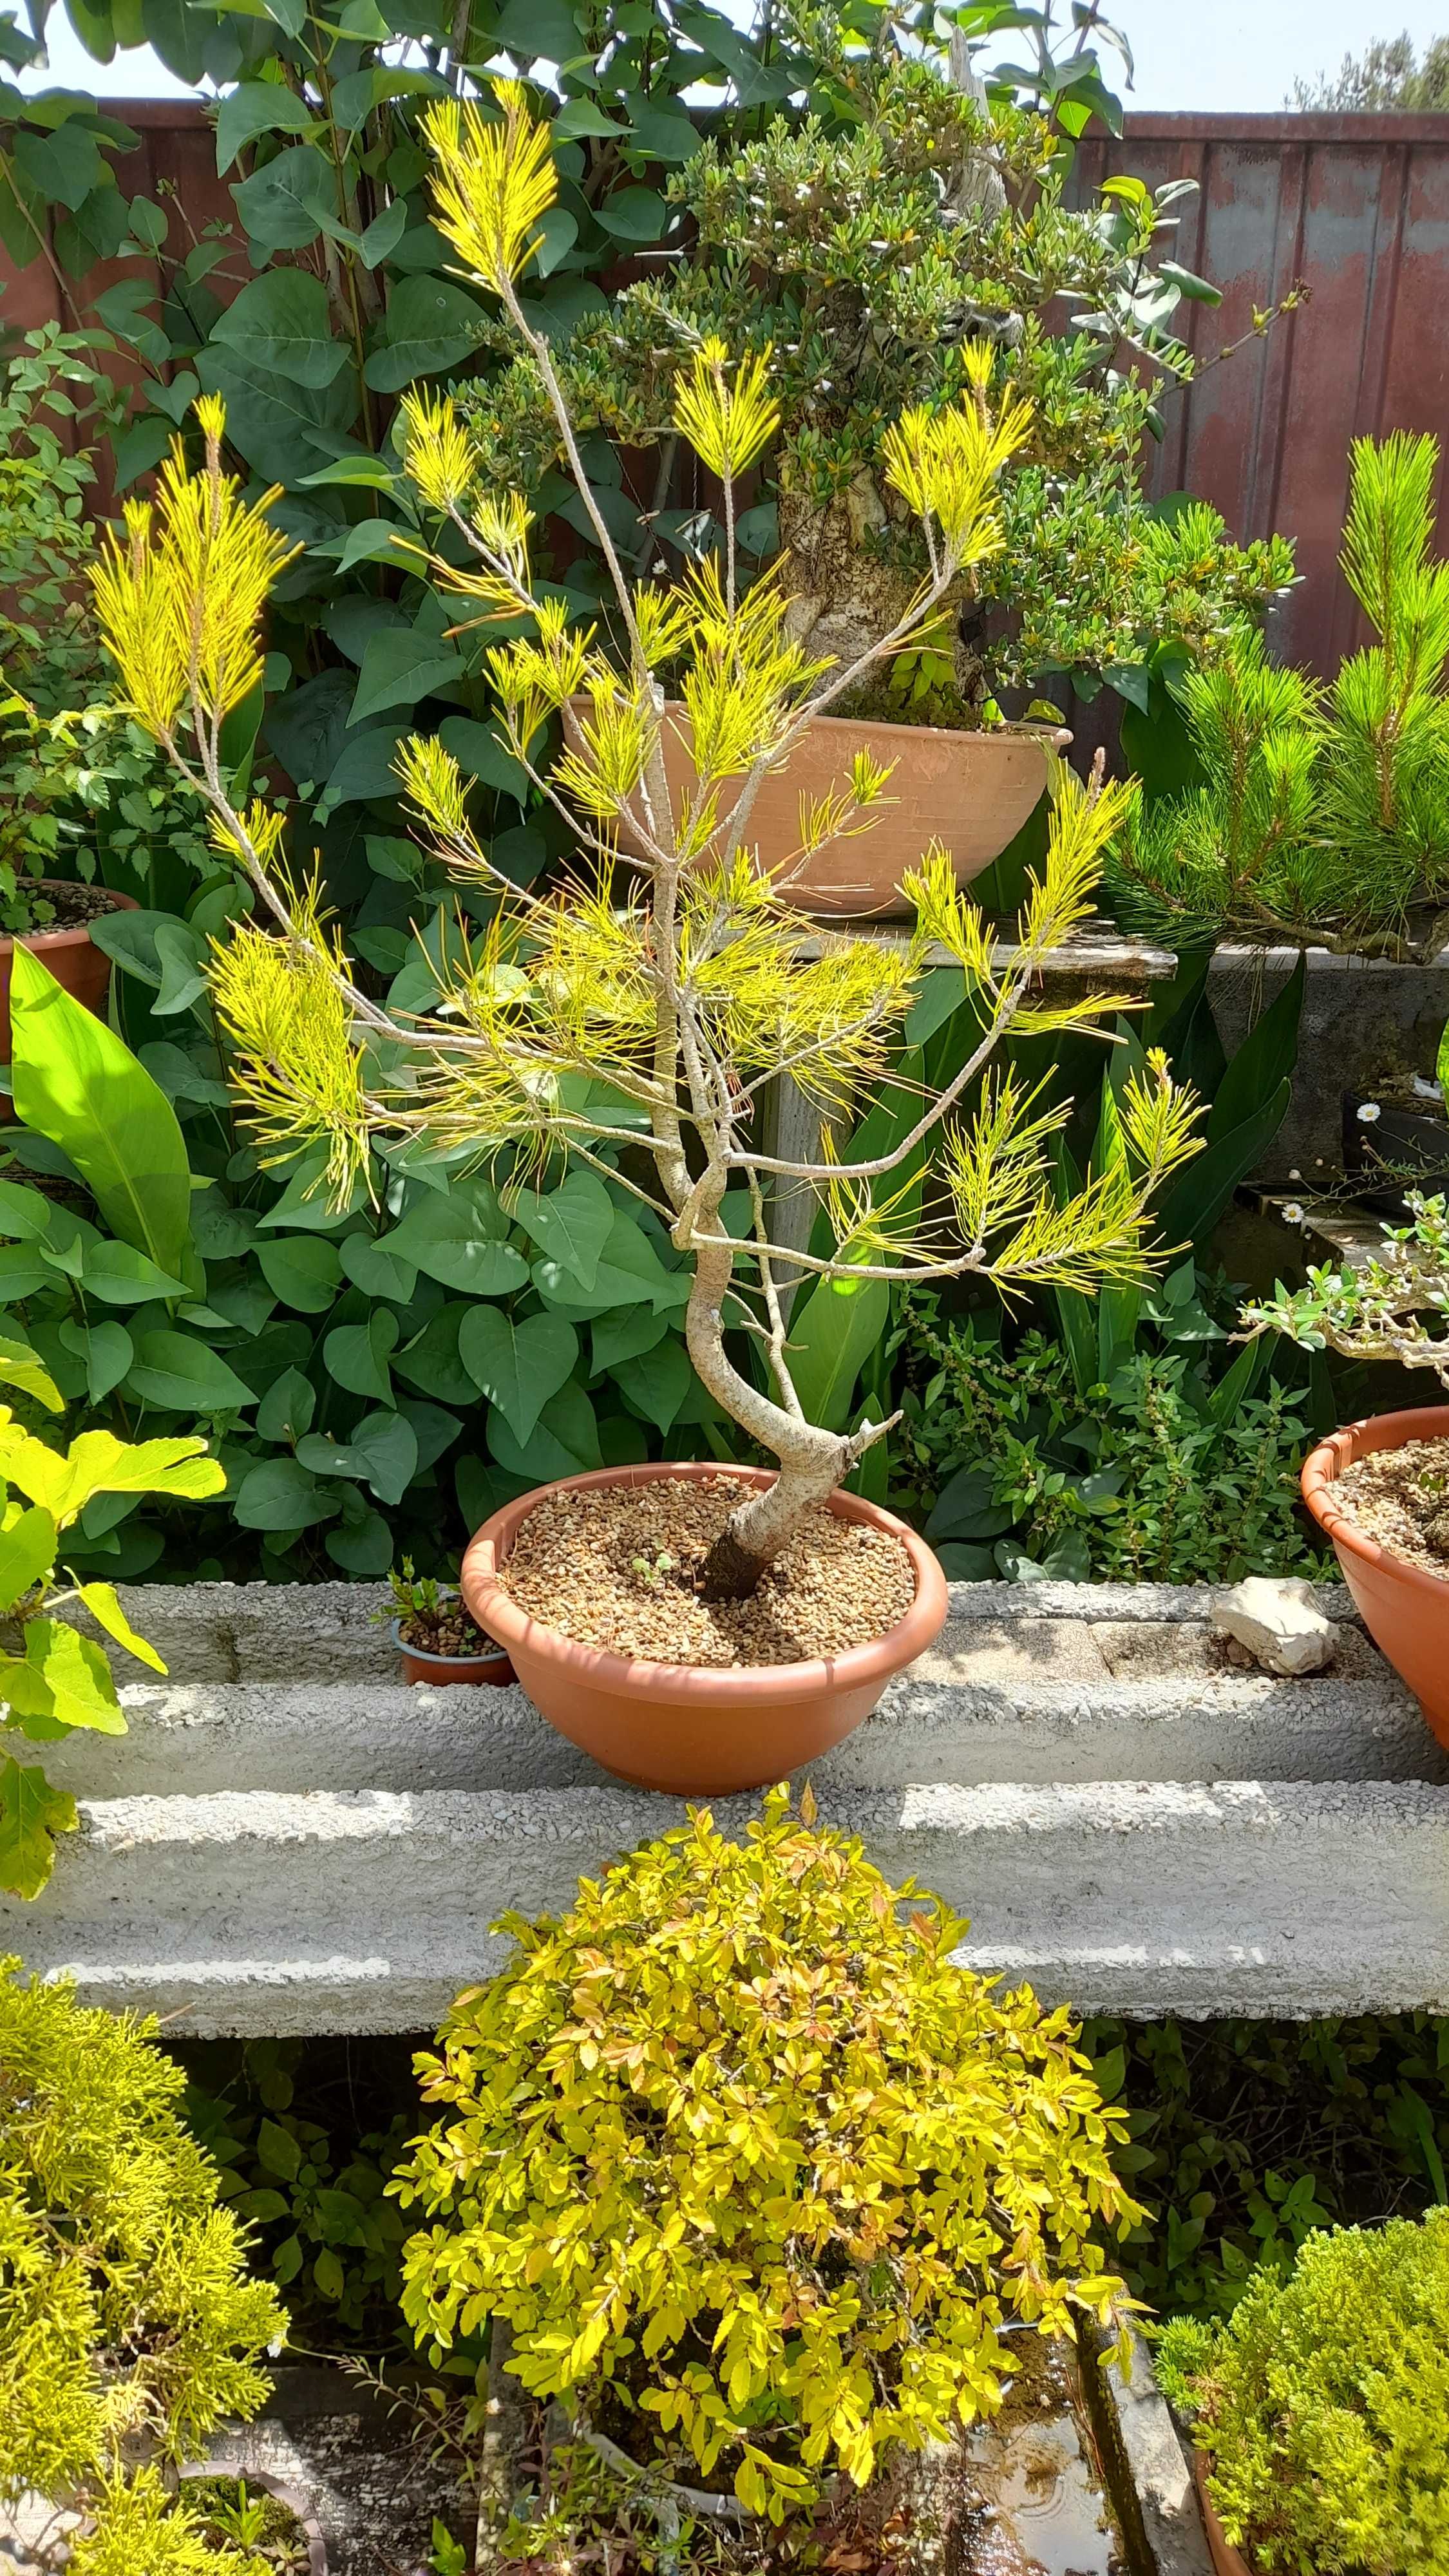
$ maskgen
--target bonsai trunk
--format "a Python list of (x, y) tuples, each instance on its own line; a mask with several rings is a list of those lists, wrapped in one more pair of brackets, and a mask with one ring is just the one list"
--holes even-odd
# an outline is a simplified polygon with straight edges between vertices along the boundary
[[(686, 1343), (697, 1374), (718, 1403), (745, 1432), (779, 1458), (779, 1472), (773, 1485), (752, 1495), (736, 1509), (705, 1563), (701, 1588), (706, 1599), (741, 1599), (753, 1594), (765, 1569), (789, 1545), (811, 1507), (827, 1500), (854, 1463), (850, 1437), (817, 1427), (769, 1398), (736, 1370), (724, 1350), (723, 1306), (734, 1267), (734, 1250), (708, 1243), (695, 1248), (695, 1277), (686, 1318)], [(711, 1228), (718, 1220), (706, 1206), (704, 1220)]]
[(814, 656), (831, 656), (838, 667), (855, 662), (898, 623), (916, 589), (912, 577), (866, 543), (883, 535), (892, 521), (873, 474), (863, 468), (845, 494), (823, 505), (785, 486), (779, 496), (780, 537), (784, 555), (784, 586), (792, 601), (786, 622), (790, 635)]

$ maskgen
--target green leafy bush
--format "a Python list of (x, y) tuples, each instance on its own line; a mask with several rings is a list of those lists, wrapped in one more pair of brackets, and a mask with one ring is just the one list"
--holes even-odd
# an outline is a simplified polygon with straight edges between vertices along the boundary
[[(122, 2444), (136, 2439), (162, 2463), (186, 2460), (225, 2416), (254, 2414), (267, 2391), (262, 2356), (284, 2336), (287, 2321), (271, 2286), (246, 2277), (246, 2241), (235, 2220), (217, 2206), (217, 2172), (177, 2116), (182, 2071), (152, 2045), (157, 2025), (78, 2007), (70, 1986), (20, 1980), (15, 1960), (0, 1964), (0, 2496), (13, 2500), (26, 2489), (79, 2505), (97, 2524), (71, 2563), (95, 2576), (201, 2576), (203, 2562), (187, 2517), (168, 2503), (154, 2466), (132, 2476), (123, 2465)], [(244, 2576), (235, 2558), (221, 2576)]]
[(1229, 2541), (1244, 2548), (1264, 2576), (1439, 2576), (1449, 2556), (1449, 2480), (1445, 2473), (1445, 2421), (1449, 2411), (1449, 2208), (1421, 2220), (1309, 2236), (1287, 2282), (1268, 2272), (1255, 2274), (1225, 2324), (1177, 2319), (1157, 2339), (1158, 2372), (1167, 2395), (1190, 2419), (1211, 2463), (1209, 2487)]
[(1382, 442), (1355, 441), (1341, 567), (1378, 640), (1347, 659), (1327, 689), (1295, 671), (1272, 667), (1256, 632), (1241, 630), (1217, 666), (1187, 673), (1179, 683), (1191, 749), (1204, 783), (1186, 795), (1149, 798), (1130, 814), (1109, 861), (1106, 886), (1119, 919), (1133, 930), (1178, 941), (1210, 939), (1225, 929), (1263, 938), (1312, 932), (1399, 939), (1444, 903), (1449, 838), (1449, 568), (1432, 558), (1438, 440), (1396, 432)]
[(419, 2061), (425, 2098), (449, 2108), (400, 2172), (396, 2188), (429, 2221), (406, 2248), (403, 2309), (420, 2338), (442, 2348), (491, 2312), (512, 2326), (515, 2374), (539, 2397), (559, 2393), (642, 2454), (731, 2478), (739, 2500), (780, 2520), (811, 2503), (836, 2466), (862, 2486), (893, 2443), (915, 2448), (997, 2408), (1009, 2365), (1002, 2319), (1050, 2333), (1113, 2317), (1121, 2290), (1101, 2241), (1136, 2215), (1110, 2164), (1121, 2127), (1084, 2071), (1067, 2012), (1044, 2013), (1026, 1987), (1006, 1994), (950, 1964), (963, 1929), (937, 1900), (890, 1888), (853, 1842), (816, 1827), (808, 1796), (796, 1822), (780, 1789), (740, 1845), (723, 1839), (706, 1811), (612, 1869), (560, 1920), (505, 1919), (520, 1948), (515, 1962), (453, 2007), (437, 2056)]
[(1202, 1285), (1190, 1261), (1171, 1273), (1144, 1312), (1161, 1348), (1135, 1350), (1107, 1381), (1078, 1386), (1066, 1348), (1039, 1331), (1028, 1331), (1008, 1351), (990, 1320), (934, 1323), (914, 1305), (901, 1326), (916, 1381), (905, 1393), (905, 1420), (897, 1436), (895, 1500), (921, 1513), (953, 1579), (979, 1580), (1048, 1574), (1067, 1581), (1234, 1582), (1249, 1573), (1324, 1575), (1329, 1562), (1310, 1542), (1300, 1509), (1298, 1467), (1313, 1435), (1300, 1399), (1275, 1381), (1231, 1406), (1220, 1402), (1206, 1355), (1227, 1338), (1200, 1301)]

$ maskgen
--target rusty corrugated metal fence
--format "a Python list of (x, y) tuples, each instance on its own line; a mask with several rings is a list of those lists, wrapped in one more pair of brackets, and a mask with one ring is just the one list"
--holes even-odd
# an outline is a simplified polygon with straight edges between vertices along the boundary
[[(1283, 654), (1328, 670), (1356, 636), (1353, 606), (1335, 570), (1351, 437), (1399, 428), (1449, 429), (1449, 115), (1129, 116), (1124, 140), (1083, 144), (1077, 168), (1085, 190), (1116, 169), (1130, 169), (1154, 185), (1181, 176), (1198, 180), (1200, 195), (1184, 209), (1177, 255), (1223, 287), (1223, 306), (1184, 308), (1200, 364), (1252, 327), (1253, 308), (1267, 309), (1299, 279), (1311, 300), (1167, 403), (1167, 435), (1151, 467), (1157, 492), (1188, 488), (1214, 502), (1238, 535), (1264, 535), (1276, 527), (1295, 539), (1302, 581), (1275, 621), (1275, 640)], [(105, 104), (140, 131), (140, 149), (117, 167), (126, 191), (172, 189), (194, 230), (231, 211), (203, 111), (187, 103)], [(18, 279), (0, 252), (0, 321), (14, 329), (69, 315), (57, 276), (40, 257)], [(76, 293), (77, 303), (142, 267), (132, 262), (105, 264)], [(1445, 551), (1449, 551), (1449, 481), (1441, 474)]]

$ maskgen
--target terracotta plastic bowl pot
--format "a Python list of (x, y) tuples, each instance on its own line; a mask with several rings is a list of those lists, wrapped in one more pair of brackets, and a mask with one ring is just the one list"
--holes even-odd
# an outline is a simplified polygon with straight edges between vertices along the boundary
[(1227, 2540), (1206, 2484), (1209, 2465), (1203, 2454), (1194, 2450), (1193, 2459), (1194, 2475), (1214, 2568), (1217, 2576), (1256, 2576), (1251, 2562)]
[[(103, 1013), (112, 973), (112, 959), (92, 941), (88, 924), (23, 934), (19, 943), (36, 955), (67, 992), (97, 1014)], [(0, 936), (0, 1062), (7, 1063), (11, 1060), (11, 1029), (9, 1000), (12, 958), (16, 942), (12, 934)], [(110, 910), (137, 909), (135, 898), (110, 890)], [(71, 888), (62, 881), (38, 880), (39, 891), (63, 897)]]
[(1301, 1486), (1307, 1508), (1332, 1541), (1348, 1589), (1372, 1637), (1418, 1700), (1436, 1738), (1449, 1747), (1449, 1580), (1430, 1574), (1387, 1551), (1345, 1516), (1335, 1500), (1335, 1484), (1346, 1468), (1368, 1454), (1449, 1435), (1449, 1406), (1436, 1406), (1378, 1415), (1336, 1432), (1315, 1447), (1303, 1464)]
[(916, 1595), (903, 1620), (881, 1637), (828, 1658), (782, 1666), (706, 1668), (651, 1663), (583, 1644), (537, 1622), (520, 1609), (496, 1577), (526, 1519), (548, 1495), (603, 1485), (640, 1484), (666, 1477), (698, 1480), (731, 1473), (743, 1488), (769, 1486), (771, 1473), (704, 1462), (639, 1465), (572, 1477), (531, 1491), (488, 1518), (475, 1536), (461, 1564), (461, 1591), (471, 1615), (506, 1647), (522, 1687), (544, 1717), (609, 1771), (633, 1784), (679, 1794), (720, 1794), (770, 1785), (840, 1742), (873, 1710), (887, 1681), (911, 1664), (938, 1636), (949, 1606), (945, 1579), (933, 1550), (900, 1520), (860, 1497), (836, 1492), (829, 1507), (846, 1519), (893, 1533), (907, 1549), (915, 1571)]
[[(817, 917), (905, 918), (911, 911), (898, 889), (935, 840), (953, 857), (958, 883), (967, 884), (996, 858), (1028, 820), (1049, 782), (1049, 756), (1071, 745), (1071, 732), (1045, 724), (968, 732), (825, 716), (817, 720), (781, 767), (765, 775), (751, 808), (746, 837), (765, 869), (779, 869), (778, 889), (789, 902)], [(825, 848), (794, 873), (784, 868), (799, 845), (801, 798), (818, 800), (848, 784), (853, 757), (860, 749), (894, 772), (869, 826)], [(689, 725), (682, 706), (672, 703), (665, 738), (665, 767), (675, 802), (695, 785)], [(718, 798), (722, 819), (732, 810), (735, 790), (728, 785)], [(626, 821), (620, 839), (631, 845)]]
[(448, 1657), (405, 1644), (401, 1635), (401, 1618), (391, 1621), (388, 1632), (399, 1654), (404, 1684), (424, 1683), (505, 1686), (514, 1682), (515, 1674), (508, 1656), (501, 1651), (471, 1656)]

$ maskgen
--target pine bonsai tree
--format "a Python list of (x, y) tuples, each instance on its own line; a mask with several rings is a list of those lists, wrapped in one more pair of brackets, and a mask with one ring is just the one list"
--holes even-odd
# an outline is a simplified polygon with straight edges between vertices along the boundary
[[(157, 2026), (78, 2006), (71, 1987), (20, 1979), (16, 1960), (0, 1961), (0, 2498), (13, 2502), (28, 2491), (79, 2514), (68, 2563), (76, 2576), (248, 2576), (249, 2563), (229, 2552), (209, 2556), (185, 2509), (167, 2495), (156, 2464), (188, 2460), (226, 2415), (254, 2415), (267, 2391), (263, 2354), (285, 2334), (286, 2319), (269, 2284), (247, 2278), (244, 2238), (235, 2217), (218, 2206), (219, 2175), (177, 2114), (184, 2071), (152, 2044)], [(136, 2445), (153, 2457), (138, 2470), (131, 2465)]]
[(1120, 919), (1146, 934), (1207, 938), (1221, 930), (1399, 939), (1449, 896), (1449, 566), (1432, 557), (1438, 440), (1397, 433), (1353, 444), (1341, 568), (1379, 640), (1347, 658), (1327, 689), (1268, 662), (1259, 634), (1241, 629), (1216, 667), (1188, 675), (1183, 691), (1188, 727), (1206, 784), (1188, 796), (1129, 809), (1107, 863), (1107, 884)]
[[(673, 584), (628, 579), (589, 481), (547, 339), (530, 324), (517, 287), (555, 184), (548, 137), (516, 83), (499, 82), (496, 101), (430, 110), (438, 222), (469, 274), (496, 294), (555, 405), (556, 428), (613, 583), (614, 636), (572, 626), (565, 601), (530, 582), (527, 504), (493, 482), (456, 404), (426, 391), (406, 398), (406, 467), (444, 530), (432, 572), (478, 615), (523, 626), (487, 657), (512, 754), (577, 832), (581, 871), (552, 895), (524, 893), (496, 868), (468, 821), (468, 785), (437, 740), (412, 738), (398, 764), (416, 813), (460, 878), (497, 895), (487, 926), (442, 975), (436, 1010), (416, 1023), (394, 1019), (358, 985), (320, 915), (316, 888), (289, 880), (278, 858), (283, 820), (260, 803), (235, 811), (220, 766), (220, 726), (259, 675), (258, 617), (287, 545), (220, 469), (221, 406), (200, 403), (207, 462), (191, 475), (177, 443), (154, 509), (135, 501), (96, 578), (100, 617), (134, 711), (211, 802), (220, 844), (249, 874), (276, 929), (243, 924), (214, 955), (213, 986), (254, 1125), (273, 1160), (325, 1138), (329, 1185), (343, 1193), (366, 1168), (371, 1136), (421, 1139), (498, 1164), (516, 1189), (552, 1158), (576, 1164), (576, 1197), (609, 1215), (603, 1180), (644, 1206), (693, 1274), (685, 1329), (695, 1371), (727, 1415), (781, 1463), (777, 1482), (739, 1507), (706, 1570), (715, 1597), (741, 1597), (887, 1425), (840, 1434), (807, 1421), (791, 1377), (782, 1275), (919, 1280), (979, 1273), (1009, 1288), (1140, 1276), (1154, 1191), (1195, 1146), (1193, 1105), (1155, 1056), (1122, 1093), (1123, 1155), (1071, 1193), (1056, 1189), (1051, 1146), (1065, 1115), (990, 1061), (1005, 1035), (1088, 1024), (1116, 999), (1047, 1005), (1030, 996), (1041, 962), (1082, 920), (1125, 791), (1063, 781), (1048, 856), (1004, 965), (938, 849), (905, 879), (919, 927), (910, 943), (816, 936), (751, 861), (748, 817), (762, 778), (830, 704), (929, 623), (966, 570), (1001, 552), (1000, 475), (1031, 429), (1026, 400), (991, 396), (994, 357), (983, 341), (962, 350), (963, 399), (907, 411), (881, 438), (882, 477), (918, 521), (926, 568), (893, 627), (852, 664), (825, 667), (787, 633), (788, 595), (778, 577), (739, 588), (735, 493), (779, 421), (761, 356), (732, 366), (720, 341), (704, 340), (675, 394), (675, 425), (722, 487), (723, 549)], [(759, 1143), (761, 1093), (784, 1070), (834, 1111), (860, 1086), (883, 1082), (931, 940), (958, 962), (973, 998), (980, 1038), (958, 1072), (891, 1151), (854, 1161), (781, 1159)], [(800, 816), (802, 853), (847, 836), (887, 793), (890, 773), (864, 759)], [(771, 1239), (766, 1192), (777, 1181), (818, 1192), (834, 1230), (830, 1253), (785, 1252)], [(675, 807), (665, 773), (666, 672), (690, 724), (698, 788)], [(579, 1102), (579, 1077), (608, 1083), (622, 1117)], [(753, 1336), (766, 1365), (754, 1375), (726, 1345), (731, 1329)], [(550, 766), (546, 728), (568, 710), (572, 740)], [(643, 1143), (653, 1179), (614, 1158)]]

